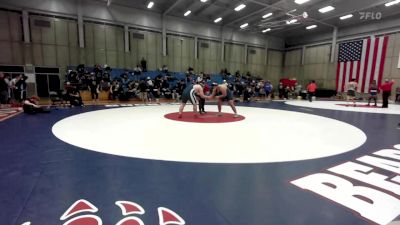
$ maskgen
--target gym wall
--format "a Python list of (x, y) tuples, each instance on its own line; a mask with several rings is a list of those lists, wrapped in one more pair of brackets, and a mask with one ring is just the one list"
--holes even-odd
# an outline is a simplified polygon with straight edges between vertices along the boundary
[[(69, 65), (76, 65), (81, 63), (91, 66), (95, 64), (106, 65), (116, 68), (124, 68), (133, 69), (139, 62), (143, 56), (147, 61), (149, 70), (156, 70), (166, 64), (171, 71), (186, 71), (189, 66), (194, 67), (195, 71), (209, 73), (218, 73), (221, 69), (226, 68), (232, 73), (238, 70), (243, 73), (248, 71), (253, 74), (273, 80), (280, 80), (283, 55), (282, 51), (268, 50), (268, 57), (264, 48), (249, 46), (246, 53), (244, 44), (225, 42), (224, 47), (224, 62), (221, 61), (221, 42), (204, 39), (198, 39), (198, 53), (195, 57), (194, 37), (170, 34), (167, 35), (167, 56), (162, 56), (162, 35), (158, 32), (138, 30), (129, 30), (129, 43), (130, 51), (126, 53), (124, 49), (124, 28), (121, 26), (90, 21), (84, 21), (84, 34), (85, 48), (79, 48), (78, 41), (77, 21), (73, 19), (52, 17), (40, 15), (30, 15), (31, 43), (27, 44), (23, 42), (23, 34), (20, 12), (0, 10), (0, 21), (2, 25), (0, 29), (0, 47), (5, 50), (0, 53), (0, 64), (22, 65), (31, 64), (38, 66), (60, 67), (61, 71)], [(247, 53), (247, 63), (245, 62)]]

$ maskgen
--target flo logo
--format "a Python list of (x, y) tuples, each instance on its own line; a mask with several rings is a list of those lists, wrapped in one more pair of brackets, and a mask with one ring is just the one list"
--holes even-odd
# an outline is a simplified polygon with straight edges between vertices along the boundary
[(359, 12), (360, 16), (360, 20), (378, 20), (382, 19), (382, 13), (380, 12)]
[[(95, 214), (99, 211), (98, 208), (88, 201), (84, 199), (78, 200), (69, 207), (60, 218), (64, 225), (103, 225), (102, 219)], [(134, 202), (128, 201), (116, 201), (115, 204), (117, 206), (121, 209), (122, 217), (115, 225), (145, 225), (145, 223), (138, 217), (146, 213), (142, 206)], [(158, 209), (159, 225), (185, 225), (185, 220), (175, 212), (170, 209), (163, 207), (159, 207)], [(35, 225), (30, 222), (26, 222), (21, 225)]]

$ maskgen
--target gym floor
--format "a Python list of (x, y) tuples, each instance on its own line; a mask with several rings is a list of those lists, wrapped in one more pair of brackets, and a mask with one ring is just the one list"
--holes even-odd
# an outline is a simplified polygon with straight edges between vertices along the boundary
[[(323, 101), (309, 102), (304, 101), (239, 103), (237, 108), (241, 118), (234, 118), (229, 106), (223, 105), (224, 116), (218, 117), (214, 113), (217, 109), (215, 105), (206, 105), (206, 113), (195, 119), (190, 113), (184, 114), (182, 121), (175, 116), (179, 105), (166, 103), (148, 106), (124, 104), (96, 105), (81, 107), (53, 109), (49, 114), (28, 115), (21, 113), (0, 123), (0, 176), (0, 222), (6, 225), (51, 225), (60, 224), (83, 225), (82, 218), (75, 215), (83, 212), (97, 219), (85, 224), (160, 224), (223, 225), (332, 225), (399, 224), (400, 217), (396, 217), (397, 207), (381, 207), (374, 210), (377, 214), (393, 215), (382, 218), (374, 218), (330, 196), (303, 186), (301, 180), (313, 174), (329, 174), (357, 186), (364, 186), (387, 197), (399, 199), (398, 193), (366, 182), (328, 171), (331, 168), (351, 161), (373, 168), (374, 172), (390, 177), (396, 184), (395, 173), (360, 162), (358, 158), (372, 155), (382, 149), (399, 150), (400, 138), (400, 106), (391, 104), (388, 109), (361, 107), (348, 107), (344, 103)], [(129, 215), (116, 205), (117, 201), (134, 202), (145, 210), (136, 214), (136, 222), (121, 221)], [(374, 199), (362, 196), (358, 200), (374, 206)], [(335, 184), (320, 182), (321, 187), (335, 189)], [(172, 214), (160, 214), (160, 207), (169, 209)], [(76, 202), (83, 204), (79, 209), (73, 209)], [(187, 104), (185, 111), (191, 111), (192, 106)]]

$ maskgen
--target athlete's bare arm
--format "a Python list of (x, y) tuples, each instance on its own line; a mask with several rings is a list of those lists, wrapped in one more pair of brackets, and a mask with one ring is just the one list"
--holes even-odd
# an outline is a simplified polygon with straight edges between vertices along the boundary
[(197, 94), (202, 98), (209, 100), (213, 98), (210, 96), (206, 96), (204, 93), (203, 88), (199, 85), (194, 85), (194, 89)]
[(216, 87), (218, 86), (214, 87), (212, 92), (210, 96), (209, 96), (211, 99), (215, 97), (216, 96), (218, 87)]

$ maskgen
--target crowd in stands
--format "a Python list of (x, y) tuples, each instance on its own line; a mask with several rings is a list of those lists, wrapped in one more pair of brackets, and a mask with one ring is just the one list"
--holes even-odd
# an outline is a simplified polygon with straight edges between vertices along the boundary
[[(304, 87), (298, 83), (296, 79), (281, 79), (275, 89), (273, 85), (270, 81), (254, 76), (249, 72), (242, 74), (238, 71), (231, 73), (226, 69), (222, 69), (219, 74), (212, 75), (201, 72), (196, 74), (193, 68), (189, 67), (185, 73), (170, 72), (167, 66), (163, 65), (158, 71), (147, 71), (147, 62), (143, 59), (133, 70), (113, 71), (110, 67), (97, 65), (91, 68), (80, 65), (70, 70), (67, 75), (67, 83), (65, 87), (67, 98), (71, 105), (76, 106), (82, 106), (83, 102), (79, 92), (85, 90), (90, 92), (93, 101), (98, 101), (99, 93), (108, 93), (108, 100), (118, 100), (122, 101), (134, 98), (142, 100), (144, 104), (155, 101), (154, 102), (158, 103), (160, 98), (169, 99), (179, 101), (181, 95), (187, 84), (201, 83), (204, 86), (205, 94), (209, 94), (213, 83), (226, 83), (237, 101), (240, 99), (244, 102), (259, 100), (275, 99), (275, 96), (281, 99), (308, 99), (310, 102), (316, 94), (317, 89), (317, 85), (315, 81), (311, 81)], [(395, 100), (400, 101), (400, 88), (397, 88)]]
[[(241, 99), (246, 102), (252, 101), (256, 99), (264, 100), (275, 98), (275, 89), (273, 85), (270, 81), (254, 76), (249, 72), (242, 74), (238, 70), (233, 74), (226, 69), (222, 69), (220, 74), (213, 75), (200, 72), (196, 74), (193, 68), (189, 67), (185, 73), (177, 73), (168, 71), (168, 67), (164, 65), (157, 71), (147, 71), (145, 59), (142, 59), (141, 63), (132, 70), (124, 70), (119, 73), (115, 73), (110, 67), (96, 65), (92, 68), (86, 67), (82, 65), (70, 69), (67, 74), (67, 83), (65, 88), (67, 91), (67, 96), (71, 96), (71, 92), (90, 91), (91, 95), (93, 101), (97, 101), (101, 92), (107, 92), (109, 100), (128, 100), (134, 98), (140, 99), (146, 104), (149, 102), (159, 102), (159, 98), (172, 99), (178, 101), (183, 91), (188, 83), (203, 83), (205, 90), (210, 91), (212, 83), (227, 83), (230, 90), (233, 92), (236, 99)], [(296, 83), (288, 83), (282, 79), (278, 86), (277, 90), (278, 98), (283, 99), (296, 98), (302, 92), (302, 86)], [(72, 96), (73, 101), (72, 105), (83, 104), (81, 99)]]
[[(79, 65), (75, 67), (69, 67), (66, 77), (66, 81), (64, 85), (64, 91), (60, 90), (58, 94), (64, 101), (69, 102), (71, 106), (83, 106), (84, 104), (81, 94), (82, 90), (90, 92), (91, 97), (94, 102), (98, 101), (100, 93), (106, 94), (109, 100), (118, 100), (122, 101), (132, 99), (140, 99), (145, 104), (152, 102), (158, 103), (160, 98), (170, 99), (178, 102), (183, 91), (188, 83), (200, 83), (204, 84), (205, 93), (209, 95), (213, 83), (227, 83), (229, 88), (234, 95), (235, 99), (247, 102), (259, 100), (275, 99), (275, 96), (281, 99), (295, 99), (300, 97), (304, 99), (308, 98), (310, 100), (315, 94), (316, 87), (315, 82), (311, 81), (305, 88), (294, 79), (281, 79), (276, 88), (270, 81), (254, 76), (249, 72), (242, 74), (238, 71), (231, 73), (226, 69), (222, 69), (219, 74), (212, 75), (201, 72), (196, 74), (193, 68), (189, 67), (185, 73), (169, 72), (167, 65), (163, 65), (158, 71), (147, 71), (147, 61), (143, 58), (137, 66), (132, 70), (127, 70), (113, 69), (105, 65), (104, 67), (97, 65), (93, 67), (85, 67), (85, 65)], [(0, 73), (0, 104), (18, 103), (22, 105), (27, 98), (27, 77), (23, 75), (15, 75), (12, 77), (8, 74)], [(400, 87), (397, 87), (395, 101), (400, 103)]]

